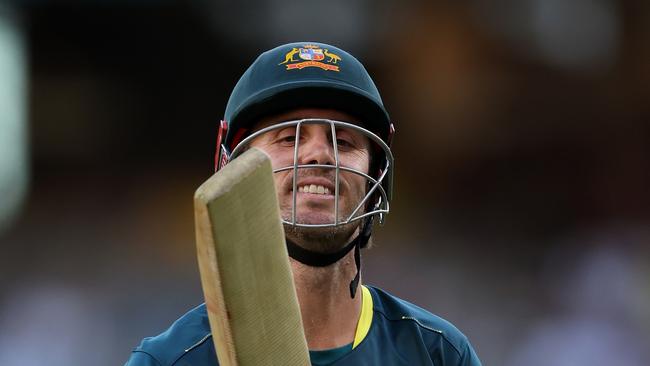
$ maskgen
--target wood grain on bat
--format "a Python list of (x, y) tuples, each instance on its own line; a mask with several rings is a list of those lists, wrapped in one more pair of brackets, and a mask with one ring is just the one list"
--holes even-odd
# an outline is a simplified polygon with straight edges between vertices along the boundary
[(251, 149), (230, 163), (200, 186), (195, 195), (195, 217), (198, 261), (209, 319), (220, 364), (225, 366), (234, 365), (310, 365), (309, 357), (286, 248), (270, 161), (264, 153), (255, 149)]

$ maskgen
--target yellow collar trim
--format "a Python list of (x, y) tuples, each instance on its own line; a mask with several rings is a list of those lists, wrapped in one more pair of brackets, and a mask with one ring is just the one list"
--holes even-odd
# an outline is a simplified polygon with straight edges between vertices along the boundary
[(357, 347), (365, 338), (369, 331), (372, 322), (373, 314), (373, 303), (372, 296), (368, 288), (362, 285), (361, 287), (362, 293), (362, 299), (361, 312), (359, 320), (356, 329), (354, 341), (352, 347), (353, 349)]

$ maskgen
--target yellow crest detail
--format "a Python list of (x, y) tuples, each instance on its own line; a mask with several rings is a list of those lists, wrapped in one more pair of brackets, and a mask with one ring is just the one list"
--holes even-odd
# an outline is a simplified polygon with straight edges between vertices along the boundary
[[(334, 71), (338, 72), (341, 70), (335, 64), (342, 60), (341, 57), (336, 54), (332, 53), (327, 49), (323, 49), (317, 45), (307, 44), (299, 48), (293, 47), (290, 51), (286, 53), (284, 61), (280, 62), (278, 65), (286, 64), (286, 70), (302, 69), (306, 67), (317, 67), (329, 71)], [(294, 59), (296, 55), (299, 59)]]

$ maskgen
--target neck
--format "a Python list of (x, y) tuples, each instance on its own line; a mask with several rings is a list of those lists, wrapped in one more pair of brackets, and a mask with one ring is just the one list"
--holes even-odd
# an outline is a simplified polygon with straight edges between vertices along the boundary
[(309, 349), (314, 350), (335, 348), (351, 343), (354, 339), (361, 308), (361, 291), (357, 291), (357, 295), (353, 300), (350, 296), (349, 286), (356, 273), (353, 250), (340, 260), (330, 266), (322, 267), (311, 267), (291, 259), (291, 264), (306, 337)]

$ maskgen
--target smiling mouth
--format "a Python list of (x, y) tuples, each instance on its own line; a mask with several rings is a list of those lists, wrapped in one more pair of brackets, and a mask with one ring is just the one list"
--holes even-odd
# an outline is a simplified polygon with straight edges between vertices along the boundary
[(298, 187), (298, 192), (302, 193), (306, 193), (320, 195), (330, 195), (330, 189), (321, 185), (311, 184), (310, 185), (306, 185)]

